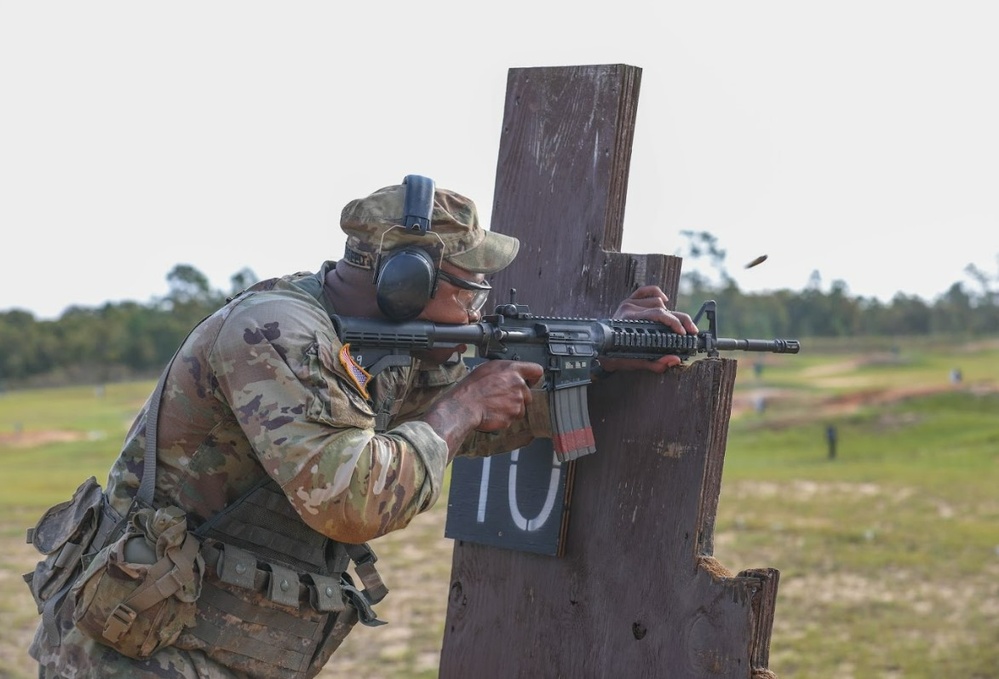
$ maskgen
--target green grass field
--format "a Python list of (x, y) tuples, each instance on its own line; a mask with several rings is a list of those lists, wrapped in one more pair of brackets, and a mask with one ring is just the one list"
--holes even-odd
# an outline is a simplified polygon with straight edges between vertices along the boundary
[[(731, 570), (770, 566), (781, 571), (769, 666), (781, 679), (956, 678), (999, 678), (999, 343), (957, 346), (923, 341), (869, 344), (865, 353), (832, 342), (793, 357), (768, 357), (758, 377), (750, 360), (740, 359), (715, 536), (715, 556)], [(102, 481), (132, 418), (154, 385), (147, 382), (84, 388), (0, 393), (0, 541), (0, 679), (26, 679), (37, 674), (25, 652), (38, 618), (21, 576), (38, 558), (23, 536), (45, 508), (66, 498), (90, 474)], [(446, 504), (443, 499), (406, 530), (377, 540), (380, 569), (393, 590), (378, 611), (391, 625), (377, 629), (357, 628), (322, 675), (373, 677), (435, 677), (446, 610), (452, 541), (443, 538)], [(832, 424), (837, 430), (836, 459), (829, 458), (825, 429)], [(948, 376), (953, 367), (961, 368), (963, 381), (952, 385)]]

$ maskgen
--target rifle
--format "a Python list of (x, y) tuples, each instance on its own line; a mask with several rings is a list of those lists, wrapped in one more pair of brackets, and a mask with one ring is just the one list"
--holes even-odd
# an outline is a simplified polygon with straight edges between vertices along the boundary
[(607, 319), (590, 319), (534, 316), (527, 305), (516, 304), (516, 290), (511, 290), (511, 303), (498, 305), (493, 314), (484, 316), (479, 322), (465, 325), (448, 325), (419, 320), (400, 322), (358, 317), (331, 316), (337, 335), (354, 361), (373, 377), (389, 366), (409, 366), (412, 352), (465, 344), (475, 348), (477, 357), (486, 360), (502, 359), (535, 362), (544, 368), (544, 387), (550, 394), (554, 449), (559, 460), (565, 462), (596, 451), (588, 413), (585, 390), (600, 357), (656, 359), (666, 355), (676, 355), (685, 361), (699, 354), (715, 357), (723, 350), (798, 354), (800, 347), (797, 339), (758, 340), (721, 338), (717, 336), (717, 306), (714, 300), (705, 301), (693, 319), (696, 324), (705, 315), (708, 327), (694, 335), (681, 335), (654, 321)]

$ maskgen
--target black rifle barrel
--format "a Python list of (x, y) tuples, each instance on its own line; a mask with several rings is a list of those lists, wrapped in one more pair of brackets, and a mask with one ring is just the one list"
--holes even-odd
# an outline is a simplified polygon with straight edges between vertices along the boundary
[(741, 350), (745, 351), (796, 354), (801, 350), (798, 340), (790, 339), (777, 339), (771, 340), (718, 338), (713, 340), (716, 349), (724, 351)]

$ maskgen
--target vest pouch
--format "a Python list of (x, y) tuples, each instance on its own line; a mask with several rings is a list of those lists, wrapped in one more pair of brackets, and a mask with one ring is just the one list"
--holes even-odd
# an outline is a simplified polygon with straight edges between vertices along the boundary
[[(370, 607), (388, 592), (372, 565), (376, 558), (366, 545), (346, 545), (334, 541), (306, 526), (278, 483), (265, 475), (247, 492), (196, 529), (206, 567), (202, 592), (197, 602), (197, 625), (184, 631), (174, 645), (179, 649), (204, 652), (209, 658), (248, 679), (311, 679), (317, 676), (357, 622), (368, 625), (380, 624)], [(358, 591), (346, 572), (352, 560), (366, 590)]]
[(100, 526), (103, 511), (113, 513), (109, 506), (105, 508), (105, 501), (102, 489), (94, 477), (89, 477), (74, 493), (70, 500), (50, 507), (28, 533), (28, 540), (45, 558), (38, 562), (33, 572), (25, 574), (24, 578), (34, 598), (39, 613), (43, 612), (45, 604), (68, 584), (79, 573), (84, 554), (89, 551)]
[(318, 673), (358, 620), (357, 610), (347, 603), (340, 576), (324, 576), (302, 572), (289, 566), (262, 560), (249, 551), (209, 538), (201, 545), (206, 567), (202, 594), (197, 603), (197, 625), (182, 634), (175, 646), (187, 650), (200, 650), (217, 662), (252, 679), (308, 679)]
[(196, 602), (201, 593), (204, 564), (198, 538), (187, 531), (185, 512), (175, 507), (161, 509), (143, 508), (131, 514), (129, 525), (124, 534), (99, 552), (70, 591), (75, 603), (74, 622), (79, 630), (94, 640), (134, 659), (144, 659), (175, 642), (183, 630), (195, 624)]

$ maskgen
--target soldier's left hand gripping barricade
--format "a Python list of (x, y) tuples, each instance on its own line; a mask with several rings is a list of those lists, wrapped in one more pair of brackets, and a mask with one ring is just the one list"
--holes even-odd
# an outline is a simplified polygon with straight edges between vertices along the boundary
[(705, 301), (693, 320), (696, 324), (704, 315), (709, 326), (695, 335), (679, 334), (654, 321), (549, 317), (532, 315), (527, 305), (516, 304), (516, 290), (511, 290), (511, 303), (498, 305), (493, 313), (470, 325), (447, 325), (424, 321), (393, 322), (368, 318), (332, 316), (339, 337), (355, 361), (373, 376), (390, 366), (409, 364), (411, 352), (464, 344), (474, 348), (478, 357), (487, 360), (505, 359), (534, 362), (545, 367), (544, 387), (550, 394), (550, 410), (553, 428), (553, 446), (559, 460), (563, 462), (596, 452), (587, 408), (586, 389), (598, 367), (600, 358), (656, 359), (670, 354), (687, 360), (699, 354), (714, 357), (721, 351), (740, 351), (798, 354), (801, 344), (795, 339), (732, 339), (717, 337), (717, 306), (714, 300)]

